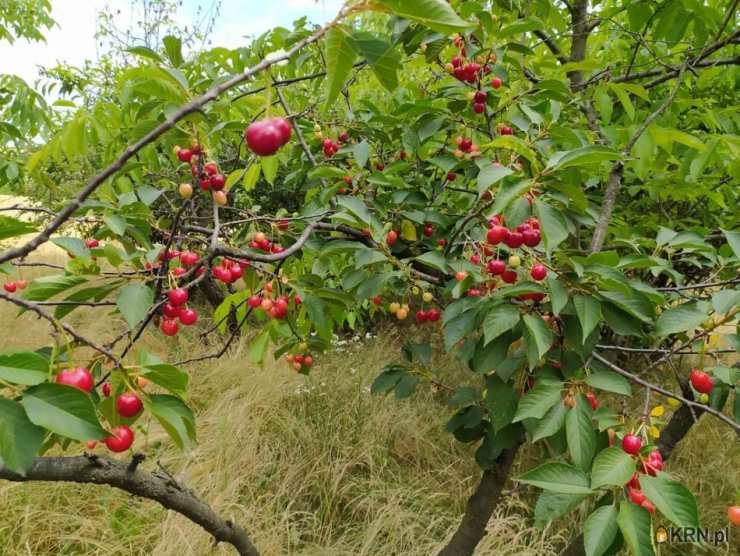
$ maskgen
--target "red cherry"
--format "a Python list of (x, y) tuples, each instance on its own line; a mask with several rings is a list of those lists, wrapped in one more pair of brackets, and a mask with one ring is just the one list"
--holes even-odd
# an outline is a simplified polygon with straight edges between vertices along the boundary
[(176, 335), (179, 329), (179, 326), (176, 320), (168, 318), (162, 319), (160, 327), (163, 333), (168, 336), (172, 336)]
[(211, 187), (211, 180), (208, 176), (200, 178), (199, 182), (199, 186), (201, 190), (205, 191), (209, 191)]
[(462, 58), (458, 56), (454, 56), (450, 61), (453, 66), (453, 67), (457, 68), (462, 66)]
[(689, 374), (689, 378), (694, 389), (698, 392), (705, 394), (710, 393), (713, 387), (713, 380), (711, 376), (704, 372), (694, 368)]
[(23, 279), (16, 281), (16, 284), (17, 288), (22, 290), (26, 288), (28, 284), (28, 281)]
[(498, 225), (494, 225), (487, 231), (486, 239), (489, 244), (496, 245), (502, 242), (508, 237), (509, 233), (508, 229), (503, 226)]
[(313, 357), (310, 355), (306, 355), (303, 359), (303, 365), (307, 367), (311, 367), (313, 364)]
[(262, 298), (258, 295), (251, 295), (248, 300), (248, 304), (250, 307), (254, 309), (260, 306), (262, 302)]
[(640, 489), (639, 477), (638, 473), (635, 472), (631, 478), (626, 485), (628, 487), (636, 489)]
[(493, 77), (491, 81), (491, 85), (494, 89), (498, 89), (502, 86), (503, 82), (500, 78), (496, 77)]
[(377, 170), (382, 172), (384, 170), (385, 166), (382, 162), (379, 162), (376, 164), (376, 168)]
[(338, 135), (338, 141), (342, 143), (345, 143), (349, 141), (349, 136), (347, 132), (345, 130)]
[(499, 260), (491, 260), (487, 265), (487, 270), (490, 274), (495, 275), (500, 275), (504, 273), (506, 269), (506, 265), (505, 261)]
[(727, 512), (728, 520), (735, 525), (740, 525), (740, 506), (732, 506), (728, 507)]
[(189, 300), (189, 295), (187, 290), (183, 288), (177, 288), (166, 292), (170, 303), (177, 306), (185, 304)]
[(4, 290), (8, 292), (9, 293), (13, 293), (15, 292), (17, 288), (17, 284), (14, 282), (6, 282), (3, 286)]
[(518, 232), (509, 232), (505, 239), (504, 238), (504, 243), (511, 248), (516, 248), (520, 247), (523, 243), (524, 239), (522, 234)]
[(243, 276), (243, 270), (239, 265), (235, 265), (237, 266), (234, 266), (229, 269), (230, 277), (230, 281), (233, 282), (239, 279)]
[(484, 112), (485, 110), (486, 105), (482, 103), (474, 103), (473, 108), (474, 112), (480, 114)]
[(402, 160), (402, 161), (406, 159), (407, 155), (408, 154), (404, 151), (406, 150), (400, 150), (398, 156), (399, 159)]
[(85, 243), (86, 247), (91, 248), (96, 248), (99, 246), (99, 242), (97, 239), (91, 238), (86, 240), (85, 239)]
[(379, 295), (377, 295), (372, 298), (372, 300), (373, 304), (377, 306), (381, 305), (382, 303), (382, 297)]
[(509, 270), (505, 271), (501, 275), (502, 280), (506, 283), (515, 283), (517, 279), (517, 273), (513, 271)]
[(650, 513), (655, 513), (656, 509), (654, 505), (648, 500), (646, 499), (641, 503), (641, 507), (645, 509)]
[(180, 258), (181, 263), (186, 266), (190, 267), (196, 265), (200, 260), (199, 255), (195, 253), (190, 251), (185, 252), (181, 253)]
[(271, 119), (273, 125), (280, 133), (282, 138), (282, 142), (281, 146), (287, 143), (290, 139), (292, 132), (292, 127), (288, 119), (279, 117)]
[(473, 143), (471, 138), (463, 138), (461, 141), (460, 145), (459, 145), (461, 150), (465, 151), (469, 151), (471, 148)]
[(446, 244), (446, 240), (444, 239), (439, 239), (438, 244), (440, 247), (444, 247)]
[(441, 312), (436, 308), (432, 308), (427, 311), (427, 317), (428, 321), (432, 322), (436, 322), (440, 319), (441, 315)]
[(424, 226), (423, 231), (424, 236), (428, 237), (432, 236), (434, 232), (434, 228), (432, 225), (428, 224)]
[(453, 172), (448, 172), (446, 177), (447, 181), (451, 182), (456, 180), (457, 176), (457, 174)]
[(77, 388), (85, 392), (90, 393), (94, 386), (94, 380), (92, 375), (88, 369), (83, 367), (78, 367), (62, 370), (55, 378), (55, 382)]
[(484, 91), (477, 91), (474, 96), (474, 99), (473, 99), (475, 103), (485, 103), (487, 99), (487, 93)]
[(203, 169), (206, 174), (210, 176), (212, 176), (218, 173), (218, 168), (215, 162), (209, 162), (204, 165)]
[(87, 449), (92, 450), (97, 446), (97, 441), (93, 440), (90, 440), (86, 442), (86, 445)]
[(500, 134), (503, 135), (513, 135), (513, 130), (512, 128), (507, 126), (503, 126), (500, 131)]
[(469, 297), (479, 297), (482, 295), (482, 291), (480, 289), (476, 288), (470, 288), (465, 294)]
[(388, 246), (392, 246), (396, 243), (398, 236), (398, 234), (395, 230), (391, 230), (387, 233), (386, 238), (386, 242)]
[(104, 383), (102, 387), (102, 391), (103, 395), (107, 397), (110, 396), (111, 392), (111, 387), (110, 383), (106, 382), (107, 383)]
[(109, 450), (116, 453), (124, 452), (129, 449), (133, 442), (134, 438), (134, 432), (126, 425), (122, 425), (112, 429), (111, 435), (105, 439), (105, 443)]
[(422, 323), (427, 321), (428, 319), (428, 315), (426, 311), (422, 310), (418, 310), (415, 315), (416, 322), (418, 323)]
[(181, 149), (177, 152), (177, 156), (180, 161), (189, 163), (194, 155), (190, 149)]
[(637, 436), (633, 434), (628, 434), (623, 437), (622, 442), (622, 447), (625, 452), (632, 455), (639, 453), (642, 444), (642, 440)]
[(302, 300), (300, 296), (297, 294), (296, 293), (293, 297), (293, 301), (296, 306), (298, 306), (302, 304)]
[(480, 264), (480, 262), (481, 260), (479, 255), (477, 254), (473, 254), (470, 258), (471, 263), (476, 264), (474, 265)]
[(647, 498), (641, 490), (631, 488), (628, 492), (629, 497), (632, 502), (640, 506)]
[(187, 308), (180, 311), (179, 315), (179, 319), (182, 324), (188, 326), (193, 324), (198, 320), (198, 315), (195, 309)]
[(244, 136), (250, 149), (256, 154), (260, 156), (270, 156), (277, 152), (285, 142), (284, 137), (284, 131), (277, 127), (271, 119), (253, 122), (245, 131)]
[(180, 310), (179, 306), (174, 305), (170, 302), (166, 302), (163, 307), (163, 314), (168, 318), (175, 318), (179, 316)]
[(223, 174), (214, 174), (210, 179), (210, 186), (211, 190), (215, 191), (219, 191), (223, 189), (227, 180)]
[(212, 268), (211, 273), (215, 279), (225, 283), (229, 283), (231, 279), (231, 275), (230, 270), (222, 266), (219, 265)]
[(177, 277), (183, 276), (187, 271), (185, 268), (181, 267), (175, 267), (172, 271), (173, 275)]
[(521, 233), (524, 241), (524, 244), (530, 247), (535, 247), (540, 243), (541, 239), (541, 235), (539, 231), (535, 229), (529, 228)]
[(191, 167), (191, 175), (194, 177), (198, 177), (200, 174), (200, 172), (197, 164), (193, 164)]
[(531, 269), (530, 274), (533, 279), (537, 281), (543, 280), (547, 274), (547, 269), (544, 265), (540, 264), (534, 264)]
[(344, 182), (348, 185), (352, 185), (353, 181), (353, 179), (351, 175), (345, 175), (343, 178)]
[(590, 403), (593, 410), (596, 410), (599, 406), (599, 402), (594, 392), (590, 391), (586, 393), (586, 397)]
[(143, 408), (143, 404), (138, 395), (134, 392), (126, 392), (116, 397), (116, 410), (122, 417), (129, 418), (136, 416)]
[(456, 272), (455, 277), (456, 281), (461, 282), (465, 280), (468, 274), (464, 271), (460, 271)]

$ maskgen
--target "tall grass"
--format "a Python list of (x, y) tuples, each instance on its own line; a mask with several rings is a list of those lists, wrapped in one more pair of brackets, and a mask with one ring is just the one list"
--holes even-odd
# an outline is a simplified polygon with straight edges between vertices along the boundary
[[(242, 340), (223, 359), (191, 365), (191, 401), (197, 413), (199, 445), (189, 453), (177, 452), (157, 425), (144, 421), (149, 436), (140, 433), (135, 447), (149, 454), (143, 468), (164, 467), (224, 515), (244, 526), (264, 555), (430, 555), (440, 548), (456, 528), (467, 498), (480, 476), (469, 447), (461, 445), (442, 429), (451, 412), (442, 399), (425, 389), (406, 401), (370, 396), (368, 386), (381, 367), (398, 356), (399, 332), (390, 329), (319, 356), (311, 376), (296, 375), (280, 362), (268, 361), (262, 368), (248, 363), (248, 341)], [(214, 547), (210, 536), (184, 518), (153, 503), (106, 487), (63, 484), (0, 484), (0, 555), (144, 555), (171, 556), (232, 554), (230, 547)], [(734, 501), (740, 478), (738, 444), (730, 431), (705, 417), (678, 449), (668, 465), (699, 497), (705, 523), (711, 526), (725, 526), (724, 508)], [(489, 525), (489, 532), (476, 553), (483, 555), (555, 555), (579, 529), (570, 517), (540, 530), (532, 526), (531, 512), (537, 496), (526, 489), (508, 493)], [(48, 323), (26, 314), (14, 321), (15, 309), (2, 303), (0, 348), (37, 348), (47, 341)], [(201, 344), (196, 331), (189, 330), (170, 341), (156, 331), (143, 335), (145, 349), (172, 360), (213, 349)], [(119, 331), (116, 317), (109, 327), (100, 317), (100, 311), (81, 309), (71, 314), (68, 322), (81, 330), (107, 339)], [(531, 467), (542, 448), (528, 447), (516, 471)], [(444, 362), (447, 374), (466, 377), (452, 362)], [(48, 249), (43, 258), (62, 258)]]

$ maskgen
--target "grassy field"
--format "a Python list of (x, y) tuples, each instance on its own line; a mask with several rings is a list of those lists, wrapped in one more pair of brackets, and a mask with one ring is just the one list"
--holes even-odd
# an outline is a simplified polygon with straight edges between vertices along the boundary
[[(247, 341), (240, 342), (224, 359), (190, 366), (192, 403), (197, 413), (199, 444), (191, 453), (179, 453), (153, 423), (145, 446), (141, 436), (136, 446), (151, 456), (142, 466), (153, 469), (158, 461), (222, 514), (245, 526), (264, 555), (430, 555), (440, 548), (456, 527), (466, 500), (480, 475), (470, 452), (442, 430), (450, 412), (443, 401), (426, 390), (405, 401), (370, 396), (368, 386), (383, 364), (397, 357), (400, 340), (409, 330), (387, 329), (370, 338), (347, 342), (326, 355), (319, 356), (311, 377), (299, 376), (272, 360), (260, 368), (249, 363)], [(0, 484), (0, 555), (190, 555), (233, 554), (228, 547), (214, 547), (207, 534), (184, 518), (155, 504), (106, 487), (59, 484)], [(705, 417), (674, 454), (667, 466), (699, 496), (703, 520), (709, 527), (725, 527), (725, 506), (734, 502), (740, 482), (740, 447), (729, 429)], [(489, 524), (489, 533), (476, 554), (487, 555), (555, 555), (577, 531), (571, 518), (537, 530), (530, 515), (536, 498), (530, 490), (517, 490), (507, 496)], [(48, 324), (27, 314), (14, 321), (15, 309), (3, 303), (0, 307), (0, 349), (40, 347), (47, 340)], [(142, 346), (166, 359), (209, 350), (191, 329), (171, 341), (155, 331), (144, 336)], [(102, 324), (100, 314), (81, 309), (69, 316), (69, 323), (104, 340), (114, 335), (119, 324)], [(528, 447), (516, 470), (528, 469), (543, 447)], [(462, 373), (452, 362), (441, 366), (449, 376)], [(62, 261), (61, 255), (46, 247), (42, 258)], [(732, 554), (737, 545), (738, 530), (732, 547), (708, 553)], [(696, 549), (674, 550), (668, 553), (695, 554)]]

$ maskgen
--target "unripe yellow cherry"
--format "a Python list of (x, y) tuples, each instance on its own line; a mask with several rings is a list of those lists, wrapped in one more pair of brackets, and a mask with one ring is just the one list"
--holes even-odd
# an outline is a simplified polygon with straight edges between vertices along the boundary
[(397, 319), (400, 320), (404, 320), (406, 319), (408, 315), (408, 311), (406, 309), (400, 308), (395, 314)]
[(508, 262), (508, 266), (512, 268), (513, 269), (520, 267), (521, 263), (521, 261), (520, 257), (516, 255), (513, 255), (509, 257)]
[(433, 300), (433, 296), (431, 292), (424, 292), (423, 296), (423, 300), (426, 302), (430, 302)]
[(399, 303), (397, 302), (391, 302), (389, 306), (389, 312), (391, 313), (395, 313), (400, 310), (401, 307)]
[(193, 192), (193, 188), (191, 184), (187, 183), (181, 183), (178, 189), (180, 196), (184, 199), (188, 199), (192, 197)]
[(220, 206), (225, 206), (227, 203), (228, 199), (226, 193), (222, 190), (218, 191), (217, 191), (213, 193), (214, 202)]
[(416, 286), (412, 287), (412, 292), (414, 295), (418, 295), (420, 293), (420, 289)]

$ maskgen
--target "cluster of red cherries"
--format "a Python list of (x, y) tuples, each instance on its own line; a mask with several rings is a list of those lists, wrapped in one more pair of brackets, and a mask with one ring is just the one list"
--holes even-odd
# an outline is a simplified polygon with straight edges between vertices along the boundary
[(470, 158), (476, 158), (480, 156), (480, 147), (476, 144), (469, 137), (457, 136), (454, 141), (457, 148), (453, 152), (454, 156), (461, 159), (467, 155)]
[(167, 292), (168, 301), (164, 305), (162, 310), (164, 317), (161, 321), (160, 328), (166, 336), (175, 336), (179, 330), (179, 326), (178, 321), (184, 325), (188, 326), (196, 323), (198, 318), (197, 312), (193, 309), (186, 306), (189, 299), (189, 295), (187, 290), (183, 288), (176, 288)]
[[(200, 189), (204, 191), (211, 191), (215, 202), (221, 206), (225, 205), (228, 199), (225, 191), (223, 191), (226, 184), (226, 178), (223, 174), (219, 172), (217, 164), (213, 162), (202, 163), (205, 153), (199, 143), (194, 139), (191, 144), (191, 148), (182, 148), (176, 145), (175, 150), (176, 155), (180, 161), (190, 164), (191, 168), (191, 175), (199, 180)], [(189, 183), (181, 183), (178, 189), (180, 196), (185, 199), (189, 199), (193, 193), (193, 186)]]
[[(63, 370), (54, 377), (56, 383), (76, 388), (86, 393), (91, 393), (94, 387), (94, 379), (92, 373), (86, 367), (77, 367)], [(134, 391), (128, 391), (118, 396), (115, 401), (115, 407), (118, 414), (125, 418), (135, 418), (143, 409), (143, 404), (139, 396)], [(126, 425), (121, 425), (112, 429), (111, 436), (107, 437), (104, 442), (110, 451), (118, 453), (129, 449), (134, 439), (134, 432)], [(102, 388), (104, 396), (111, 396), (111, 387), (109, 383), (105, 383)], [(87, 441), (87, 448), (92, 449), (98, 444), (95, 440)]]
[[(262, 310), (266, 314), (275, 319), (283, 319), (287, 316), (290, 303), (290, 299), (284, 295), (273, 299), (272, 295), (274, 290), (272, 283), (269, 282), (264, 285), (262, 294), (255, 294), (249, 297), (247, 301), (249, 307), (256, 310)], [(301, 306), (302, 301), (299, 295), (295, 294), (292, 300), (295, 307)]]
[(250, 261), (240, 260), (236, 261), (225, 258), (218, 265), (214, 265), (211, 269), (212, 276), (217, 280), (225, 284), (231, 284), (242, 278), (245, 269), (251, 265)]
[(20, 280), (10, 281), (3, 284), (3, 288), (6, 292), (11, 293), (15, 293), (18, 289), (22, 290), (26, 288), (28, 284), (28, 281), (23, 279), (18, 279)]
[[(285, 250), (280, 244), (271, 242), (264, 232), (257, 232), (248, 245), (253, 249), (260, 250), (269, 253), (278, 254)], [(282, 220), (278, 222), (278, 228), (282, 230), (287, 228), (289, 223), (287, 220)]]
[[(659, 450), (653, 450), (643, 459), (639, 454), (642, 445), (642, 441), (640, 437), (634, 434), (626, 434), (621, 441), (622, 449), (627, 453), (635, 456), (639, 459), (642, 469), (642, 473), (655, 476), (657, 472), (662, 470), (664, 466), (664, 460)], [(651, 513), (655, 513), (655, 506), (645, 495), (640, 489), (639, 474), (637, 471), (626, 485), (630, 500), (634, 503), (641, 506)]]
[(294, 371), (299, 372), (305, 371), (306, 372), (311, 368), (314, 362), (313, 356), (308, 353), (296, 354), (289, 354), (291, 353), (285, 355), (285, 360), (288, 365), (292, 367)]
[(288, 119), (280, 117), (273, 117), (252, 123), (246, 129), (244, 133), (244, 137), (249, 148), (256, 154), (260, 156), (270, 156), (274, 154), (291, 139), (292, 131), (292, 127)]

